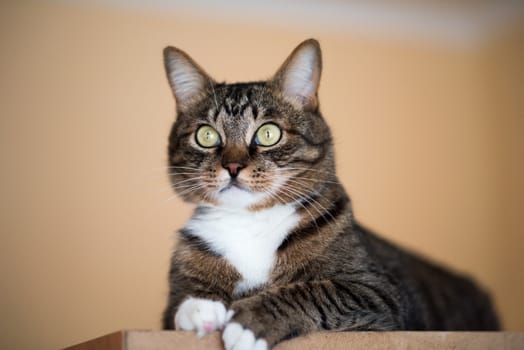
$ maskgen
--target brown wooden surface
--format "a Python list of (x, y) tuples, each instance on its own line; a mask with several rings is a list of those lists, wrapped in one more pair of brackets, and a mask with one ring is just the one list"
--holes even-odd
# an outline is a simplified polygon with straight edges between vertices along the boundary
[(120, 350), (125, 350), (124, 339), (131, 331), (118, 331), (113, 333), (103, 336), (69, 347), (64, 350)]
[[(274, 350), (340, 350), (344, 349), (359, 350), (406, 349), (437, 350), (524, 350), (524, 332), (351, 332), (335, 333), (323, 332), (293, 339), (279, 344)], [(67, 348), (69, 350), (223, 350), (219, 332), (198, 339), (192, 332), (166, 331), (139, 331), (131, 330), (117, 332)]]

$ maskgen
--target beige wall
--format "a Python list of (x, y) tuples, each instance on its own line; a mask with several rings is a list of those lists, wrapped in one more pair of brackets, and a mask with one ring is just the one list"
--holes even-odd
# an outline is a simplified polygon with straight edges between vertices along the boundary
[(181, 227), (191, 208), (172, 197), (164, 171), (166, 140), (175, 108), (162, 70), (161, 49), (169, 43), (185, 49), (217, 79), (242, 80), (268, 77), (298, 42), (312, 35), (322, 41), (325, 68), (321, 86), (322, 109), (335, 134), (339, 175), (354, 201), (355, 212), (361, 221), (393, 240), (472, 275), (494, 292), (507, 329), (524, 329), (524, 284), (521, 254), (524, 243), (521, 213), (524, 206), (523, 164), (524, 134), (522, 30), (480, 47), (463, 48), (404, 40), (333, 33), (313, 28), (309, 30), (261, 27), (189, 18), (175, 13), (162, 14), (23, 2), (0, 3), (0, 273), (0, 349), (54, 349), (122, 328), (157, 329), (167, 290), (166, 275), (176, 229)]

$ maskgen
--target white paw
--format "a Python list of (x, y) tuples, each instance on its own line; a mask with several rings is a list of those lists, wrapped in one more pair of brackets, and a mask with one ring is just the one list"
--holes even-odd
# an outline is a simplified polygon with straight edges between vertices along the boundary
[(255, 339), (254, 333), (251, 330), (243, 328), (240, 324), (236, 323), (229, 323), (225, 328), (223, 332), (222, 337), (224, 344), (226, 350), (267, 350), (268, 348), (267, 342), (263, 339)]
[(175, 317), (175, 326), (177, 330), (196, 331), (199, 337), (222, 328), (229, 320), (233, 316), (233, 311), (227, 311), (223, 303), (218, 301), (214, 301), (206, 299), (192, 298), (190, 297), (183, 302), (179, 307)]

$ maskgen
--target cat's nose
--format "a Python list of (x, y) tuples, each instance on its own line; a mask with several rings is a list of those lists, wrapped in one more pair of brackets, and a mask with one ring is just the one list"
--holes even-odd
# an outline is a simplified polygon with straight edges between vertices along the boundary
[(232, 178), (236, 178), (240, 170), (245, 167), (243, 164), (235, 162), (229, 162), (231, 163), (224, 164), (223, 167), (228, 170), (229, 173)]

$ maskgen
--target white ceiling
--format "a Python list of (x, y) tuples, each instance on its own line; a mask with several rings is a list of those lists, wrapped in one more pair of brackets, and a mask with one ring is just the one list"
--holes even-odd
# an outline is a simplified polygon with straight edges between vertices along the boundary
[(253, 23), (263, 26), (286, 26), (311, 31), (335, 31), (339, 32), (377, 35), (381, 36), (385, 35), (435, 41), (447, 44), (473, 46), (481, 44), (506, 25), (519, 21), (524, 24), (524, 0), (464, 0), (460, 1), (444, 0), (394, 0), (356, 1), (334, 0), (225, 0), (219, 1), (207, 0), (61, 0), (70, 3), (78, 3), (143, 11), (151, 11), (165, 14), (174, 13), (194, 16), (217, 21), (232, 21), (244, 23)]

